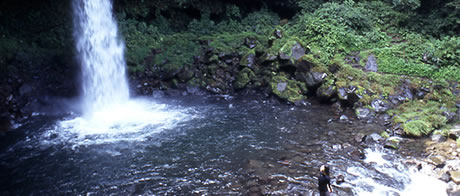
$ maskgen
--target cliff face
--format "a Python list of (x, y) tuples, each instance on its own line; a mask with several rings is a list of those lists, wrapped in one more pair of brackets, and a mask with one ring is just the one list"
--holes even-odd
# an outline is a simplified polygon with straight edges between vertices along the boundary
[(76, 82), (78, 68), (74, 61), (71, 27), (71, 11), (69, 2), (63, 1), (21, 1), (2, 1), (0, 5), (1, 9), (0, 14), (0, 91), (2, 130), (6, 130), (10, 120), (19, 120), (30, 115), (31, 111), (37, 109), (40, 105), (47, 104), (54, 97), (68, 97), (77, 96), (78, 88)]

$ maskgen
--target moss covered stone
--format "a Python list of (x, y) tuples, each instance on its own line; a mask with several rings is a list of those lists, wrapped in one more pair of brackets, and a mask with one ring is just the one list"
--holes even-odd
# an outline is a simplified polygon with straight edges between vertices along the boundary
[(446, 125), (447, 119), (443, 114), (447, 109), (443, 108), (441, 103), (436, 102), (432, 101), (426, 102), (422, 100), (413, 101), (402, 104), (395, 109), (389, 112), (394, 115), (392, 120), (394, 124), (400, 124), (405, 134), (412, 136), (422, 136), (430, 134), (432, 131)]
[(275, 76), (270, 83), (270, 84), (272, 91), (273, 95), (274, 94), (280, 98), (291, 102), (296, 102), (306, 98), (307, 97), (302, 94), (307, 94), (307, 90), (306, 85), (302, 83), (295, 80), (291, 80), (287, 78), (284, 76)]
[(236, 78), (236, 80), (234, 84), (235, 85), (235, 89), (241, 89), (245, 87), (250, 81), (252, 80), (250, 79), (255, 77), (255, 75), (252, 70), (248, 68), (245, 68), (239, 72)]
[(242, 57), (240, 61), (240, 65), (246, 67), (253, 67), (255, 63), (255, 61), (256, 53), (254, 49), (253, 49), (251, 50), (250, 50)]

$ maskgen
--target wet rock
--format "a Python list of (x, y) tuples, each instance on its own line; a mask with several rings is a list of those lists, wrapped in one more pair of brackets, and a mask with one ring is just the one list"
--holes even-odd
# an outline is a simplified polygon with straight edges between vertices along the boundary
[(445, 182), (451, 181), (450, 180), (450, 174), (447, 172), (442, 172), (442, 173), (439, 177), (439, 179)]
[(255, 52), (254, 50), (250, 50), (247, 54), (242, 57), (240, 61), (240, 65), (244, 66), (245, 67), (252, 67), (250, 68), (254, 67), (255, 61)]
[(402, 103), (406, 100), (404, 96), (400, 95), (396, 95), (392, 96), (389, 96), (389, 98), (392, 104), (397, 105), (401, 104)]
[(443, 135), (439, 134), (435, 134), (431, 136), (431, 140), (438, 143), (441, 142), (447, 141), (446, 140), (446, 139)]
[(354, 138), (356, 142), (360, 143), (364, 141), (366, 137), (367, 136), (363, 133), (358, 133)]
[(310, 106), (311, 104), (311, 103), (305, 100), (302, 100), (294, 102), (294, 105), (299, 106)]
[(216, 94), (221, 94), (222, 92), (222, 90), (221, 89), (217, 87), (213, 87), (209, 85), (207, 87), (206, 85), (206, 90), (208, 90), (208, 91), (213, 93)]
[(177, 74), (178, 79), (183, 83), (187, 82), (188, 81), (193, 78), (194, 74), (194, 72), (188, 68), (184, 68), (182, 71)]
[(275, 54), (273, 54), (268, 52), (264, 54), (261, 58), (262, 61), (275, 61), (277, 59), (277, 55)]
[(339, 98), (343, 100), (347, 100), (348, 99), (348, 95), (346, 90), (344, 89), (346, 88), (339, 88), (338, 90), (338, 94)]
[(392, 137), (388, 138), (385, 142), (384, 147), (386, 148), (397, 149), (395, 150), (399, 149), (400, 145), (400, 143), (402, 139), (398, 137)]
[(363, 120), (365, 120), (372, 119), (374, 116), (370, 109), (366, 108), (364, 108), (360, 107), (362, 108), (357, 108), (355, 111), (355, 113), (358, 119)]
[(255, 77), (255, 75), (252, 70), (248, 68), (244, 68), (244, 69), (240, 71), (236, 77), (236, 79), (234, 85), (235, 89), (241, 89), (245, 87), (250, 81), (252, 80), (250, 79)]
[(276, 89), (281, 92), (282, 92), (286, 89), (287, 85), (287, 82), (281, 82), (277, 84)]
[(446, 117), (447, 121), (447, 123), (450, 123), (456, 120), (457, 118), (457, 114), (453, 112), (448, 111), (444, 111), (443, 113), (442, 111), (442, 115)]
[(385, 140), (384, 139), (384, 138), (378, 134), (377, 133), (373, 133), (369, 135), (365, 138), (366, 143), (379, 143)]
[(334, 102), (336, 103), (332, 104), (331, 108), (332, 108), (335, 115), (338, 115), (344, 112), (344, 111), (340, 103), (338, 102)]
[(282, 38), (283, 36), (282, 31), (278, 29), (276, 29), (273, 33), (276, 38)]
[(345, 182), (345, 177), (342, 175), (338, 175), (336, 178), (336, 182), (337, 184), (341, 184), (341, 183)]
[(426, 95), (426, 94), (431, 92), (429, 88), (423, 87), (419, 88), (421, 89), (416, 89), (415, 95), (417, 99), (423, 99)]
[(387, 193), (385, 194), (388, 196), (399, 196), (401, 195), (397, 192), (395, 191), (391, 191), (391, 190)]
[(368, 92), (364, 89), (360, 89), (363, 91), (358, 92), (358, 87), (352, 85), (345, 88), (340, 88), (338, 91), (338, 95), (339, 99), (346, 101), (351, 105), (352, 105), (356, 103), (361, 99), (363, 98), (363, 94), (367, 93)]
[(293, 80), (287, 79), (286, 77), (280, 76), (275, 76), (270, 83), (270, 86), (273, 94), (280, 98), (288, 101), (292, 103), (302, 100), (305, 98), (304, 93), (305, 95), (308, 91), (306, 87), (303, 83)]
[(366, 63), (365, 69), (366, 71), (377, 72), (378, 68), (377, 60), (376, 59), (374, 55), (373, 54), (369, 56)]
[(316, 72), (311, 72), (307, 73), (303, 81), (305, 81), (307, 85), (307, 87), (311, 88), (315, 88), (322, 84), (324, 80), (327, 76), (327, 74), (326, 73)]
[(381, 99), (376, 99), (371, 102), (371, 105), (374, 111), (378, 113), (382, 113), (388, 111), (390, 108), (389, 104), (384, 101), (380, 100)]
[(404, 99), (413, 100), (414, 97), (412, 92), (409, 88), (405, 87), (407, 88), (403, 88), (402, 96), (406, 98)]
[(460, 124), (455, 125), (453, 128), (452, 127), (449, 131), (449, 136), (453, 138), (454, 139), (460, 138)]
[(256, 47), (257, 46), (256, 41), (255, 39), (249, 38), (245, 38), (245, 44), (248, 48), (252, 49)]
[(445, 164), (446, 159), (442, 156), (438, 155), (432, 155), (427, 158), (427, 162), (437, 167), (443, 167)]
[(364, 152), (363, 152), (359, 149), (356, 148), (356, 149), (350, 152), (349, 155), (351, 156), (355, 159), (365, 159), (365, 155)]
[(391, 123), (391, 117), (387, 114), (381, 114), (383, 115), (379, 115), (378, 119), (378, 123), (384, 126), (390, 125)]
[(286, 60), (290, 60), (291, 58), (294, 60), (298, 60), (303, 56), (304, 56), (306, 51), (305, 50), (298, 42), (292, 40), (290, 41), (289, 41), (280, 49), (279, 54), (280, 58)]
[(339, 119), (341, 122), (348, 122), (349, 120), (349, 118), (345, 115), (341, 115)]
[(329, 101), (335, 101), (334, 98), (336, 98), (336, 88), (337, 87), (333, 86), (323, 84), (317, 89), (316, 93), (317, 97), (322, 101), (328, 102)]
[(457, 183), (455, 184), (460, 184), (460, 171), (450, 171), (449, 174), (450, 172), (450, 176), (453, 182)]

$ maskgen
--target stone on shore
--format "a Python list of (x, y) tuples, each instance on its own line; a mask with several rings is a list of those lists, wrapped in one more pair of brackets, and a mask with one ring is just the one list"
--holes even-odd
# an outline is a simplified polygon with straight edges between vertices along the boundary
[(431, 136), (431, 140), (434, 142), (438, 142), (437, 143), (446, 141), (446, 139), (443, 135), (439, 134), (435, 134)]
[(399, 149), (400, 145), (401, 138), (397, 137), (392, 137), (388, 138), (385, 142), (384, 147), (386, 148)]
[(450, 172), (450, 176), (453, 182), (457, 183), (455, 184), (460, 184), (460, 171), (450, 171), (449, 174)]
[(453, 137), (454, 139), (459, 138), (460, 138), (460, 124), (458, 124), (453, 127), (453, 128), (449, 130), (449, 136)]

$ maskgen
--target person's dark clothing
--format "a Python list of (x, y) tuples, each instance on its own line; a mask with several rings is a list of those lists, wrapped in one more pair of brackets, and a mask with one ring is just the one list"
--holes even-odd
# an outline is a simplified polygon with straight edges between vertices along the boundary
[(318, 181), (318, 185), (319, 183), (318, 189), (320, 193), (320, 194), (328, 192), (328, 190), (327, 185), (330, 184), (330, 177), (321, 173), (319, 178)]

